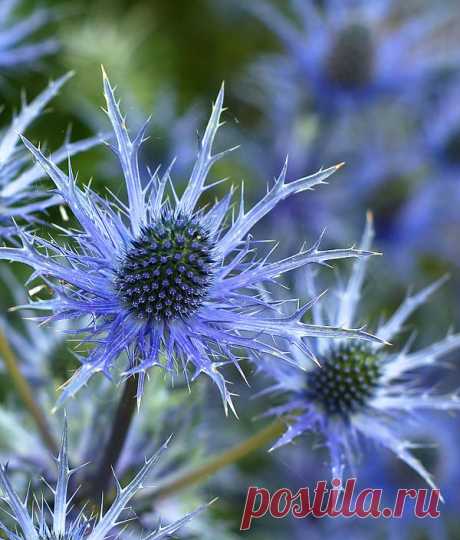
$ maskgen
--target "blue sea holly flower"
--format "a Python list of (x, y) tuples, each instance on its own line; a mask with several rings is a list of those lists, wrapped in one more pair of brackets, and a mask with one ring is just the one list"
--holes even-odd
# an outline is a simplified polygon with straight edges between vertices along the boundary
[(21, 19), (15, 16), (15, 9), (19, 0), (0, 0), (0, 67), (3, 73), (6, 71), (16, 71), (26, 68), (30, 70), (37, 69), (40, 60), (45, 56), (55, 53), (58, 48), (58, 43), (55, 38), (33, 41), (33, 34), (46, 25), (52, 17), (52, 13), (48, 10), (44, 9), (36, 9), (29, 15)]
[[(81, 360), (83, 365), (69, 381), (61, 395), (58, 404), (75, 393), (98, 371), (110, 376), (116, 360), (126, 351), (128, 362), (125, 376), (139, 375), (138, 400), (142, 394), (145, 375), (150, 366), (160, 366), (173, 373), (181, 367), (187, 378), (187, 367), (194, 367), (193, 378), (204, 372), (218, 385), (226, 410), (232, 401), (219, 367), (231, 363), (237, 366), (244, 350), (284, 357), (282, 348), (272, 342), (312, 336), (376, 339), (361, 330), (312, 325), (301, 322), (308, 305), (287, 316), (281, 315), (271, 303), (260, 299), (259, 288), (261, 283), (271, 282), (288, 271), (308, 264), (371, 254), (354, 248), (320, 251), (318, 243), (280, 261), (271, 261), (269, 253), (258, 259), (255, 250), (258, 244), (249, 235), (252, 227), (280, 201), (293, 194), (308, 190), (323, 183), (339, 166), (333, 167), (291, 182), (286, 182), (287, 164), (266, 194), (251, 210), (245, 210), (243, 198), (235, 215), (231, 209), (233, 188), (211, 207), (197, 207), (201, 195), (213, 186), (205, 182), (212, 165), (229, 151), (213, 154), (212, 145), (220, 123), (224, 93), (222, 88), (215, 103), (187, 186), (181, 196), (176, 193), (170, 181), (171, 166), (161, 176), (156, 169), (147, 185), (142, 185), (137, 154), (144, 137), (145, 127), (131, 140), (110, 83), (104, 73), (104, 89), (108, 113), (116, 138), (113, 149), (119, 160), (125, 180), (128, 199), (127, 204), (116, 198), (105, 200), (87, 187), (80, 189), (77, 185), (72, 170), (66, 175), (38, 149), (24, 139), (25, 144), (48, 174), (80, 223), (81, 229), (60, 231), (67, 237), (68, 245), (62, 245), (27, 231), (19, 231), (22, 248), (0, 248), (0, 258), (22, 262), (34, 268), (32, 279), (41, 276), (55, 295), (31, 303), (32, 308), (51, 311), (50, 319), (83, 319), (83, 342), (93, 342), (95, 347)], [(167, 185), (171, 186), (171, 195), (167, 196)]]
[[(423, 419), (423, 411), (447, 411), (460, 409), (460, 398), (457, 393), (441, 394), (434, 388), (422, 383), (421, 376), (442, 357), (460, 348), (460, 334), (456, 334), (414, 352), (410, 351), (410, 342), (401, 350), (384, 349), (383, 344), (341, 340), (333, 342), (322, 339), (316, 340), (316, 351), (321, 367), (300, 372), (290, 366), (267, 361), (263, 366), (276, 381), (271, 391), (289, 395), (285, 403), (270, 410), (268, 414), (287, 417), (288, 427), (285, 433), (276, 443), (274, 449), (290, 442), (307, 431), (319, 434), (330, 453), (333, 478), (341, 478), (345, 468), (353, 465), (366, 439), (388, 449), (418, 473), (430, 486), (435, 487), (432, 478), (422, 463), (411, 453), (411, 449), (420, 446), (407, 438), (407, 429), (416, 418)], [(355, 263), (348, 283), (336, 291), (338, 300), (327, 313), (335, 323), (347, 326), (355, 321), (366, 269), (366, 261), (362, 259)], [(445, 280), (440, 280), (415, 294), (408, 297), (388, 320), (380, 325), (375, 334), (385, 342), (393, 338), (402, 328), (407, 319)], [(361, 249), (369, 249), (374, 231), (370, 217), (363, 236)], [(316, 324), (323, 324), (323, 307), (319, 302), (313, 312)], [(314, 290), (314, 278), (309, 274), (306, 287), (311, 294)], [(299, 349), (295, 348), (292, 353), (299, 356)]]
[[(20, 531), (12, 530), (4, 523), (0, 523), (2, 529), (8, 540), (18, 540), (22, 538), (29, 540), (103, 540), (112, 536), (116, 528), (125, 522), (119, 520), (121, 515), (134, 495), (141, 489), (146, 478), (152, 468), (158, 461), (168, 443), (164, 444), (158, 452), (148, 459), (129, 484), (123, 487), (117, 482), (117, 488), (116, 497), (106, 512), (97, 517), (92, 516), (86, 517), (83, 510), (74, 509), (74, 495), (68, 495), (69, 480), (76, 469), (69, 469), (67, 442), (67, 432), (65, 428), (57, 462), (58, 466), (56, 486), (51, 489), (54, 496), (54, 504), (51, 506), (45, 502), (45, 497), (35, 497), (31, 513), (27, 506), (27, 502), (22, 501), (16, 493), (8, 477), (6, 465), (0, 468), (0, 486), (6, 502), (10, 509), (10, 515), (15, 521)], [(160, 528), (145, 535), (142, 540), (157, 540), (168, 538), (173, 534), (197, 513), (204, 509), (200, 508), (176, 522)]]
[(432, 166), (437, 169), (437, 174), (446, 181), (456, 181), (460, 172), (460, 109), (458, 105), (460, 97), (460, 77), (456, 76), (449, 84), (447, 88), (443, 88), (433, 103), (427, 103), (425, 107), (425, 118), (420, 133), (422, 140), (422, 146), (421, 150)]
[(418, 144), (419, 148), (413, 154), (418, 157), (419, 165), (425, 167), (424, 181), (418, 184), (412, 196), (400, 209), (396, 217), (391, 233), (399, 251), (403, 245), (407, 247), (406, 251), (416, 251), (423, 256), (437, 256), (459, 265), (460, 253), (456, 235), (459, 225), (459, 216), (458, 207), (460, 199), (460, 192), (458, 180), (460, 175), (460, 107), (458, 106), (460, 98), (460, 77), (456, 77), (447, 88), (443, 88), (433, 103), (427, 102)]
[[(32, 219), (34, 214), (62, 202), (62, 198), (56, 194), (50, 194), (38, 189), (35, 184), (45, 176), (43, 169), (37, 164), (33, 167), (30, 157), (19, 142), (20, 137), (31, 124), (35, 120), (41, 115), (45, 107), (72, 75), (68, 73), (59, 79), (50, 83), (46, 89), (28, 104), (24, 103), (19, 114), (14, 117), (9, 127), (0, 131), (0, 238), (10, 236), (14, 231), (12, 219)], [(66, 141), (61, 148), (55, 151), (52, 155), (53, 160), (58, 163), (71, 156), (95, 146), (102, 140), (98, 137), (93, 137), (73, 143)]]
[(299, 81), (304, 80), (324, 112), (331, 112), (335, 107), (354, 106), (373, 99), (378, 96), (411, 91), (425, 81), (444, 64), (458, 62), (458, 58), (449, 58), (442, 53), (444, 44), (436, 43), (437, 33), (445, 27), (448, 20), (446, 14), (413, 12), (409, 18), (397, 13), (399, 3), (389, 0), (327, 0), (320, 5), (312, 0), (290, 0), (287, 11), (276, 8), (270, 1), (258, 0), (244, 6), (254, 14), (271, 30), (278, 36), (286, 51), (284, 58), (287, 64), (284, 70), (291, 73)]

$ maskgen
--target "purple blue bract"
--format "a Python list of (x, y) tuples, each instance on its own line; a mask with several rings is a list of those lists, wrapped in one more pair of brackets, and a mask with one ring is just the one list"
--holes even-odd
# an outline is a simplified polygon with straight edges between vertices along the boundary
[[(198, 200), (214, 185), (205, 183), (212, 165), (231, 150), (213, 154), (212, 147), (220, 122), (223, 105), (223, 88), (218, 95), (187, 186), (182, 195), (177, 195), (170, 180), (172, 164), (161, 175), (157, 168), (146, 185), (142, 185), (138, 162), (138, 152), (143, 140), (146, 126), (131, 140), (109, 81), (104, 75), (104, 92), (116, 142), (112, 147), (120, 163), (126, 187), (128, 203), (116, 199), (105, 200), (87, 187), (79, 189), (69, 163), (69, 173), (65, 174), (37, 148), (23, 138), (25, 144), (55, 184), (57, 194), (62, 197), (80, 224), (81, 230), (62, 230), (72, 246), (62, 245), (27, 231), (17, 229), (22, 248), (0, 248), (0, 258), (22, 262), (33, 268), (32, 280), (41, 276), (54, 294), (50, 299), (37, 300), (30, 305), (33, 309), (51, 312), (50, 319), (79, 319), (84, 322), (79, 331), (84, 334), (82, 342), (95, 344), (89, 353), (80, 357), (82, 366), (66, 384), (58, 403), (75, 394), (95, 373), (102, 372), (108, 376), (122, 353), (127, 353), (125, 376), (139, 375), (138, 396), (140, 401), (145, 376), (149, 368), (157, 365), (172, 373), (180, 366), (185, 376), (190, 365), (194, 367), (193, 378), (203, 372), (217, 384), (225, 406), (233, 407), (231, 396), (219, 368), (229, 363), (237, 366), (243, 350), (285, 358), (284, 348), (272, 344), (269, 340), (288, 342), (300, 337), (316, 336), (376, 339), (362, 330), (312, 325), (300, 322), (309, 304), (286, 316), (281, 316), (275, 307), (259, 298), (259, 286), (265, 282), (272, 282), (285, 273), (308, 264), (371, 254), (353, 248), (321, 251), (318, 243), (280, 261), (271, 261), (271, 252), (258, 259), (255, 250), (258, 243), (249, 236), (252, 227), (280, 201), (293, 194), (312, 189), (323, 183), (339, 167), (333, 167), (291, 182), (286, 182), (287, 163), (265, 196), (250, 210), (245, 210), (243, 191), (238, 212), (232, 210), (233, 187), (210, 208), (198, 208)], [(140, 317), (126, 306), (126, 297), (119, 290), (120, 274), (146, 231), (157, 230), (165, 213), (173, 220), (192, 220), (207, 237), (207, 249), (212, 265), (205, 268), (209, 278), (206, 292), (189, 316), (159, 317)], [(190, 283), (172, 282), (162, 275), (162, 281), (153, 285), (188, 296)], [(151, 265), (143, 251), (139, 264)], [(152, 286), (151, 275), (139, 285)], [(148, 301), (136, 291), (136, 301)], [(150, 266), (146, 270), (162, 273)]]
[[(307, 373), (269, 360), (261, 364), (261, 369), (274, 378), (275, 384), (267, 391), (287, 396), (285, 403), (269, 410), (268, 415), (286, 418), (287, 430), (272, 448), (274, 449), (289, 443), (306, 432), (318, 432), (330, 454), (332, 478), (340, 478), (353, 467), (367, 440), (389, 450), (414, 470), (434, 489), (434, 480), (421, 462), (412, 454), (411, 449), (416, 447), (407, 436), (408, 429), (416, 419), (423, 420), (423, 412), (460, 410), (460, 397), (457, 390), (443, 394), (427, 384), (419, 382), (417, 376), (435, 364), (442, 365), (439, 360), (460, 348), (460, 334), (449, 334), (443, 340), (415, 351), (410, 351), (412, 338), (402, 350), (383, 349), (383, 345), (401, 332), (407, 319), (446, 279), (442, 279), (413, 295), (409, 295), (388, 320), (381, 323), (375, 333), (382, 343), (359, 344), (334, 342), (318, 339), (311, 345), (322, 368), (306, 366)], [(321, 302), (313, 310), (315, 324), (323, 324), (330, 319), (330, 323), (348, 326), (356, 322), (366, 270), (366, 259), (356, 260), (348, 281), (331, 295), (332, 305)], [(370, 249), (373, 236), (372, 221), (369, 217), (360, 247), (363, 251)], [(315, 291), (314, 275), (307, 273), (305, 286), (310, 295)], [(305, 365), (297, 346), (292, 350), (299, 363)]]

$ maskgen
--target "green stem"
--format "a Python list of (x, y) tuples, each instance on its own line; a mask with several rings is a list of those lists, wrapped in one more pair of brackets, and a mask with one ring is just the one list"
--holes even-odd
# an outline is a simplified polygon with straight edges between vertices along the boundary
[(176, 492), (195, 484), (203, 483), (210, 476), (216, 473), (227, 466), (240, 460), (256, 450), (265, 446), (283, 433), (286, 429), (286, 425), (285, 421), (278, 419), (246, 440), (221, 454), (210, 458), (203, 464), (197, 467), (182, 471), (166, 479), (158, 485), (152, 490), (144, 490), (142, 497), (154, 498), (156, 499), (168, 497)]
[(34, 420), (36, 424), (41, 437), (44, 443), (50, 451), (53, 456), (58, 456), (58, 446), (52, 434), (44, 414), (41, 408), (34, 398), (33, 391), (27, 380), (20, 371), (17, 359), (3, 331), (0, 328), (0, 356), (2, 357), (8, 372), (11, 377), (21, 399)]
[(88, 479), (90, 488), (90, 498), (95, 501), (99, 501), (108, 488), (125, 444), (136, 408), (136, 400), (138, 380), (138, 376), (131, 376), (126, 380), (121, 398), (115, 413), (109, 436), (104, 449), (101, 455), (101, 459), (98, 465), (96, 474), (92, 477)]

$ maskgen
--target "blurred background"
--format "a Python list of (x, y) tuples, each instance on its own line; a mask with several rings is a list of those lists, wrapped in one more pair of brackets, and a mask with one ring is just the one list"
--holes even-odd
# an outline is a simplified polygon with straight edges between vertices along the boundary
[[(50, 22), (34, 34), (37, 41), (54, 36), (60, 47), (42, 59), (40, 69), (1, 70), (0, 97), (4, 125), (19, 107), (21, 91), (31, 100), (53, 79), (72, 69), (76, 74), (28, 132), (29, 138), (58, 148), (70, 126), (75, 140), (109, 128), (102, 108), (101, 63), (115, 84), (132, 132), (151, 114), (150, 137), (144, 148), (145, 161), (153, 168), (178, 156), (173, 176), (179, 186), (187, 179), (210, 108), (223, 80), (226, 85), (226, 125), (217, 144), (242, 146), (215, 169), (214, 177), (230, 177), (237, 183), (244, 179), (247, 196), (252, 202), (261, 197), (289, 154), (288, 177), (292, 180), (345, 160), (346, 166), (330, 179), (330, 184), (282, 204), (261, 226), (263, 237), (281, 239), (280, 251), (286, 253), (316, 240), (324, 229), (324, 247), (347, 247), (359, 241), (368, 209), (375, 216), (376, 248), (385, 255), (372, 261), (362, 309), (370, 326), (400, 303), (409, 287), (418, 288), (448, 272), (450, 280), (412, 320), (410, 330), (416, 329), (416, 344), (425, 345), (460, 325), (460, 6), (457, 0), (434, 2), (422, 0), (395, 1), (285, 0), (218, 0), (58, 1), (39, 4), (51, 10)], [(188, 537), (227, 540), (244, 535), (238, 531), (245, 493), (249, 485), (298, 488), (328, 474), (325, 457), (312, 450), (310, 440), (274, 453), (259, 452), (218, 474), (207, 486), (161, 503), (159, 511), (172, 518), (199, 501), (218, 496), (221, 502), (210, 509), (199, 532), (191, 530)], [(435, 523), (360, 521), (277, 521), (267, 517), (243, 536), (254, 539), (316, 538), (328, 534), (333, 538), (460, 538), (457, 480), (460, 476), (458, 419), (432, 420), (424, 434), (440, 444), (423, 455), (447, 496), (442, 518)], [(251, 389), (237, 384), (239, 420), (225, 417), (215, 391), (199, 380), (190, 396), (184, 388), (166, 391), (162, 380), (151, 380), (154, 423), (146, 428), (156, 439), (169, 429), (173, 418), (180, 432), (177, 453), (168, 465), (170, 471), (184, 460), (194, 460), (229, 447), (253, 433), (255, 417), (264, 412), (264, 401), (251, 398), (265, 383), (252, 376)], [(120, 191), (120, 177), (113, 159), (105, 147), (74, 157), (74, 170), (100, 190)], [(363, 485), (376, 485), (384, 479), (387, 489), (420, 486), (416, 475), (384, 453), (380, 464), (362, 462)], [(75, 360), (60, 343), (48, 350), (53, 380), (63, 382), (75, 366)], [(1, 397), (7, 409), (15, 399), (4, 377)], [(16, 7), (18, 16), (37, 9), (36, 1), (26, 0)], [(11, 286), (5, 286), (0, 302), (5, 309), (14, 303)], [(452, 357), (452, 382), (460, 382), (459, 358)], [(59, 209), (52, 209), (49, 220), (59, 219)], [(335, 280), (334, 272), (325, 270), (326, 279)], [(191, 406), (186, 416), (182, 409), (185, 401)], [(27, 275), (15, 267), (19, 281)], [(14, 317), (8, 323), (20, 329)]]

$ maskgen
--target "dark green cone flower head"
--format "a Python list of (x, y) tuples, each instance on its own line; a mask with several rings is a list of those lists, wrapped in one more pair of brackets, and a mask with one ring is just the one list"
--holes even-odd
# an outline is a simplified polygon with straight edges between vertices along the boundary
[(331, 80), (339, 86), (350, 89), (358, 88), (367, 84), (371, 81), (373, 75), (374, 61), (374, 50), (375, 48), (370, 30), (366, 26), (357, 23), (353, 23), (340, 30), (336, 36), (335, 41), (332, 45), (326, 65), (328, 74)]
[(310, 371), (307, 375), (307, 392), (310, 399), (320, 403), (328, 415), (339, 415), (346, 416), (364, 409), (368, 401), (373, 395), (378, 386), (381, 373), (379, 363), (380, 359), (377, 351), (365, 344), (355, 341), (341, 343), (337, 348), (332, 348), (329, 354), (321, 363), (321, 368)]
[(178, 317), (187, 318), (200, 307), (211, 283), (212, 258), (210, 254), (213, 246), (208, 234), (194, 218), (176, 217), (171, 213), (161, 215), (157, 223), (144, 228), (139, 238), (135, 240), (122, 261), (115, 284), (117, 292), (127, 309), (141, 319), (171, 320)]
[(445, 144), (444, 153), (446, 161), (452, 165), (456, 165), (460, 164), (460, 125), (454, 132), (450, 134)]
[(283, 275), (305, 265), (352, 257), (367, 257), (373, 253), (353, 249), (319, 250), (319, 242), (279, 260), (251, 235), (253, 228), (283, 200), (323, 184), (342, 164), (291, 181), (287, 181), (287, 162), (264, 196), (250, 208), (245, 206), (243, 188), (239, 204), (234, 205), (235, 187), (228, 187), (226, 193), (212, 204), (205, 203), (202, 196), (223, 180), (209, 178), (214, 164), (234, 149), (213, 152), (213, 143), (222, 121), (224, 90), (223, 85), (214, 105), (186, 186), (179, 194), (171, 177), (173, 163), (166, 168), (140, 166), (139, 151), (145, 139), (148, 121), (132, 139), (110, 82), (104, 72), (103, 83), (108, 115), (114, 134), (110, 147), (117, 157), (124, 177), (125, 199), (116, 197), (103, 198), (88, 186), (80, 187), (70, 165), (67, 175), (38, 148), (23, 138), (24, 144), (53, 182), (59, 195), (79, 222), (78, 228), (62, 228), (70, 246), (28, 230), (19, 230), (21, 247), (0, 247), (0, 259), (24, 263), (34, 269), (34, 278), (42, 278), (48, 283), (45, 298), (35, 297), (30, 307), (49, 312), (49, 319), (80, 321), (82, 339), (95, 344), (80, 358), (82, 365), (65, 386), (56, 405), (75, 395), (95, 374), (102, 373), (111, 378), (118, 369), (120, 356), (123, 360), (123, 377), (138, 375), (137, 400), (141, 399), (148, 370), (155, 367), (191, 380), (205, 373), (218, 387), (226, 411), (233, 408), (232, 395), (220, 369), (230, 362), (240, 371), (239, 361), (247, 357), (247, 351), (284, 358), (287, 341), (291, 341), (291, 333), (303, 337), (323, 335), (329, 338), (349, 338), (376, 341), (375, 337), (360, 330), (311, 325), (301, 321), (310, 305), (301, 306), (292, 314), (281, 313), (259, 297), (259, 286), (282, 279)]
[[(424, 413), (456, 411), (460, 410), (460, 396), (458, 390), (439, 392), (426, 376), (426, 368), (443, 367), (443, 358), (460, 349), (460, 333), (448, 335), (439, 341), (415, 351), (411, 351), (412, 339), (402, 348), (386, 344), (402, 331), (409, 316), (431, 296), (444, 282), (446, 278), (442, 278), (405, 299), (392, 315), (381, 321), (375, 332), (381, 343), (363, 344), (354, 339), (335, 341), (321, 339), (308, 341), (321, 366), (306, 365), (296, 344), (292, 346), (291, 354), (299, 363), (304, 362), (305, 371), (268, 360), (263, 365), (263, 369), (275, 381), (269, 389), (278, 396), (285, 393), (285, 401), (271, 408), (267, 415), (287, 419), (287, 429), (274, 445), (272, 450), (292, 442), (303, 434), (309, 432), (317, 435), (330, 454), (332, 478), (342, 478), (346, 470), (352, 472), (365, 444), (371, 442), (378, 448), (385, 448), (410, 467), (434, 489), (436, 485), (429, 471), (413, 452), (420, 442), (412, 440), (413, 422), (417, 417), (422, 428), (428, 420)], [(339, 282), (333, 294), (329, 294), (330, 303), (318, 302), (313, 306), (313, 321), (349, 326), (364, 318), (359, 311), (368, 262), (363, 259), (355, 262), (348, 280)], [(371, 248), (373, 236), (372, 215), (369, 213), (360, 248), (366, 250)], [(315, 273), (306, 271), (305, 283), (309, 296), (316, 297)]]

